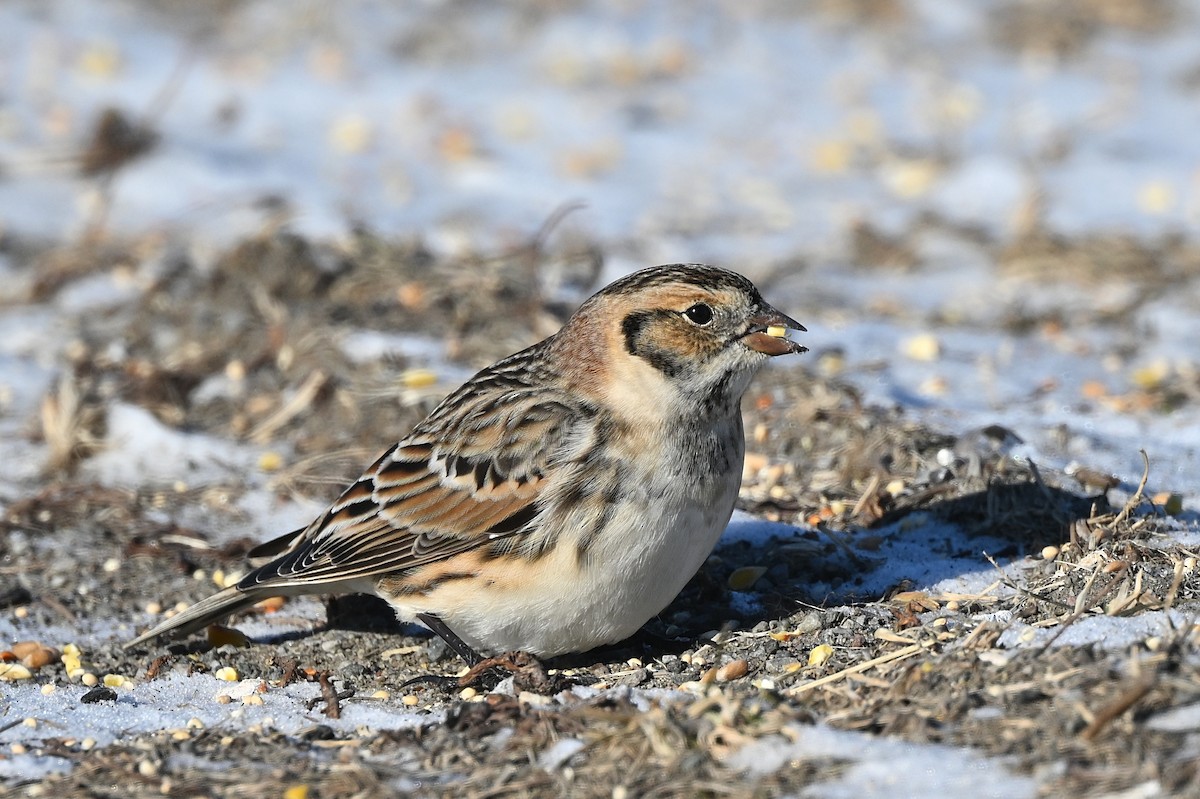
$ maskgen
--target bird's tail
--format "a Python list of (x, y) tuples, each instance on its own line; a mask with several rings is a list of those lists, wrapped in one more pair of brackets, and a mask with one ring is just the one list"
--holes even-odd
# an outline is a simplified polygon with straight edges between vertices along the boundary
[(245, 593), (236, 587), (229, 587), (193, 605), (159, 624), (148, 631), (125, 644), (123, 648), (128, 649), (168, 633), (187, 634), (203, 628), (237, 611), (250, 606), (264, 598), (256, 592)]

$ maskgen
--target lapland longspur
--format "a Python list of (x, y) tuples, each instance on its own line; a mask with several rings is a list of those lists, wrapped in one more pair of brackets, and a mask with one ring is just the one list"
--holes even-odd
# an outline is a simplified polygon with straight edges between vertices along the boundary
[(745, 446), (740, 401), (753, 376), (770, 357), (807, 351), (787, 335), (806, 328), (765, 302), (752, 282), (732, 271), (703, 265), (670, 265), (645, 269), (618, 280), (585, 301), (558, 333), (479, 372), (440, 403), (413, 431), (385, 452), (313, 523), (251, 550), (251, 557), (273, 557), (232, 586), (188, 608), (127, 644), (133, 646), (169, 632), (189, 633), (271, 595), (353, 592), (375, 593), (390, 603), (401, 620), (423, 623), (474, 664), (480, 652), (522, 650), (544, 658), (624, 640), (669, 604), (704, 562), (728, 523), (739, 488)]

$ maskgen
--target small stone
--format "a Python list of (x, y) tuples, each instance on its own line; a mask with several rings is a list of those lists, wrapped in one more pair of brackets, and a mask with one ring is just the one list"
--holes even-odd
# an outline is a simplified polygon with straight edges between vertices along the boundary
[(640, 686), (649, 680), (650, 676), (648, 670), (644, 668), (638, 668), (629, 673), (619, 678), (616, 683), (618, 685), (634, 687)]
[(80, 697), (80, 702), (86, 704), (95, 704), (101, 702), (113, 702), (117, 701), (117, 695), (115, 691), (109, 687), (97, 685)]

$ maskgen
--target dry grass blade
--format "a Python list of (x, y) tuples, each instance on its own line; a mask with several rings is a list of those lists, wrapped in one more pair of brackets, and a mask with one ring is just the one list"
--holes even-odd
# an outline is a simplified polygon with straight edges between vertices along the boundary
[(313, 402), (327, 381), (327, 376), (322, 371), (316, 371), (309, 375), (293, 395), (274, 413), (262, 422), (247, 436), (252, 442), (260, 444), (268, 442), (279, 430), (305, 411)]
[(87, 401), (77, 380), (69, 375), (63, 375), (59, 380), (55, 390), (43, 398), (40, 410), (41, 432), (49, 451), (47, 470), (52, 473), (70, 472), (78, 462), (97, 451), (101, 444), (100, 430), (103, 426), (104, 412), (97, 404)]
[(1081, 736), (1084, 740), (1093, 741), (1104, 729), (1110, 723), (1131, 708), (1149, 692), (1157, 682), (1157, 673), (1150, 673), (1145, 675), (1113, 701), (1098, 710), (1090, 724), (1082, 731)]
[(852, 675), (863, 672), (875, 667), (905, 659), (918, 654), (926, 648), (923, 644), (914, 644), (903, 648), (855, 665), (805, 684), (797, 685), (787, 690), (787, 696), (797, 696), (814, 689), (838, 682)]

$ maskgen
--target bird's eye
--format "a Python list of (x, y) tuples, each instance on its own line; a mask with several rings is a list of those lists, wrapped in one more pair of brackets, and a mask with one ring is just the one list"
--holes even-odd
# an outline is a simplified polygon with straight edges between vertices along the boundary
[(703, 326), (707, 325), (712, 321), (714, 316), (712, 308), (708, 305), (704, 303), (698, 303), (689, 307), (683, 312), (686, 318), (691, 322), (699, 326)]

